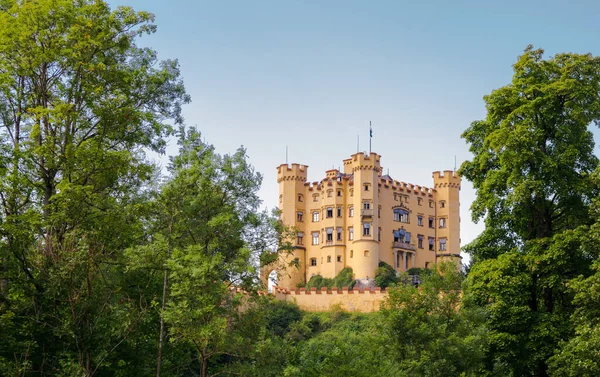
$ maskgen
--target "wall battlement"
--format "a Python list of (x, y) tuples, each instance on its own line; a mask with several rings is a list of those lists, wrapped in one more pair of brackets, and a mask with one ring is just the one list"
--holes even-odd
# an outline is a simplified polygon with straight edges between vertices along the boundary
[(384, 289), (378, 287), (371, 290), (363, 289), (343, 287), (341, 290), (336, 288), (328, 289), (324, 287), (319, 290), (312, 288), (308, 290), (302, 288), (294, 290), (290, 290), (280, 287), (273, 287), (272, 293), (276, 299), (284, 301), (295, 302), (302, 310), (309, 311), (329, 311), (337, 307), (347, 311), (370, 312), (378, 311), (382, 303), (388, 296), (388, 292)]
[(435, 188), (448, 187), (452, 187), (460, 189), (461, 179), (457, 172), (450, 170), (444, 170), (443, 172), (437, 171), (433, 172), (433, 176)]
[(307, 174), (308, 166), (295, 163), (294, 162), (291, 166), (287, 164), (283, 164), (277, 167), (277, 181), (278, 183), (284, 180), (295, 180), (304, 182), (307, 178)]

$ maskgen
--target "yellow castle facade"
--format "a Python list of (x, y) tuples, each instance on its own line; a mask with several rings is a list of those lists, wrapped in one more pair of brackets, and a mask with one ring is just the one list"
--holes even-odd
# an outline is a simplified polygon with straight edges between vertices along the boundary
[(294, 288), (299, 284), (305, 284), (314, 274), (333, 279), (344, 267), (352, 267), (355, 279), (373, 279), (380, 260), (386, 262), (400, 273), (414, 267), (427, 268), (443, 259), (450, 259), (460, 263), (460, 236), (459, 195), (461, 180), (455, 171), (433, 172), (433, 187), (427, 187), (393, 180), (389, 175), (382, 175), (381, 156), (375, 153), (357, 153), (343, 161), (343, 172), (336, 169), (326, 171), (325, 178), (318, 182), (307, 182), (308, 166), (297, 164), (283, 164), (278, 167), (279, 207), (283, 223), (298, 230), (294, 250), (287, 258), (289, 263), (293, 258), (297, 260), (299, 268), (288, 268), (279, 274), (278, 287)]

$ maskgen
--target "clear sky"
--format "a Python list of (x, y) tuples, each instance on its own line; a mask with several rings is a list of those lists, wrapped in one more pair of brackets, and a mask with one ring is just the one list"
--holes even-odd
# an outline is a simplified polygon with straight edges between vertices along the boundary
[[(184, 108), (185, 123), (196, 126), (219, 153), (234, 152), (241, 144), (246, 148), (251, 162), (264, 177), (260, 194), (266, 208), (276, 207), (278, 195), (275, 167), (284, 162), (286, 145), (289, 149), (289, 161), (309, 165), (309, 181), (322, 180), (326, 169), (340, 166), (343, 159), (356, 152), (358, 134), (362, 151), (368, 150), (368, 122), (373, 122), (372, 150), (382, 155), (381, 163), (394, 179), (426, 186), (432, 186), (432, 171), (453, 168), (455, 155), (459, 165), (471, 155), (460, 135), (472, 121), (485, 117), (484, 95), (510, 82), (513, 64), (528, 44), (545, 49), (548, 57), (559, 52), (600, 53), (600, 1), (463, 1), (243, 0), (233, 1), (170, 0), (108, 0), (113, 6), (124, 5), (155, 13), (158, 33), (143, 38), (139, 44), (157, 49), (160, 59), (178, 59), (192, 103)], [(472, 185), (464, 180), (461, 193), (462, 245), (468, 243), (480, 233), (483, 224), (472, 224), (469, 208), (474, 196)], [(172, 145), (168, 153), (176, 154), (176, 146)]]

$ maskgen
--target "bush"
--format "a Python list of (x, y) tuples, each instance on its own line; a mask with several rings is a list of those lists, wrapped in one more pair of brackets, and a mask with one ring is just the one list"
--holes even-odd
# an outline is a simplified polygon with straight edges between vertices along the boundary
[(315, 288), (319, 291), (322, 287), (326, 287), (329, 289), (336, 287), (341, 290), (344, 287), (353, 288), (356, 282), (353, 278), (353, 271), (350, 267), (346, 267), (333, 279), (328, 278), (324, 278), (320, 275), (313, 275), (306, 285), (306, 289)]
[(382, 288), (386, 288), (391, 285), (399, 282), (397, 275), (396, 277), (396, 272), (392, 266), (384, 262), (380, 261), (375, 276), (375, 285)]

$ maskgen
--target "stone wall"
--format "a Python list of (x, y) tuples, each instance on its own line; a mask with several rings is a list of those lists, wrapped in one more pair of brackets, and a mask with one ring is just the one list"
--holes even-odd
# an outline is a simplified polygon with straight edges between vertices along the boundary
[(341, 291), (334, 287), (330, 290), (323, 288), (319, 291), (312, 287), (309, 291), (304, 288), (291, 291), (287, 289), (278, 287), (273, 287), (272, 294), (278, 299), (283, 301), (294, 302), (303, 310), (316, 312), (319, 311), (329, 311), (337, 307), (350, 312), (371, 312), (378, 311), (381, 304), (388, 296), (387, 291), (376, 288), (370, 290), (356, 288), (350, 291), (345, 286)]

